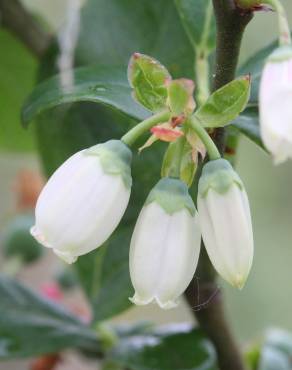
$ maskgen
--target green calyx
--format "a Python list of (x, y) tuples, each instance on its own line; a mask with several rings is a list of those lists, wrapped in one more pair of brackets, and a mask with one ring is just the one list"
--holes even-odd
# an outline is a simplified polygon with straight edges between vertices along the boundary
[(223, 194), (227, 192), (233, 184), (237, 185), (240, 189), (244, 188), (241, 180), (228, 161), (224, 159), (219, 159), (208, 162), (203, 168), (202, 173), (199, 182), (198, 189), (200, 197), (206, 197), (210, 189), (212, 189), (218, 193)]
[(290, 46), (284, 45), (286, 46), (282, 46), (274, 50), (272, 54), (268, 57), (267, 62), (273, 63), (277, 63), (282, 62), (287, 60), (292, 59), (292, 47)]
[(193, 201), (188, 192), (188, 188), (185, 183), (178, 179), (165, 177), (161, 179), (151, 191), (145, 203), (145, 205), (155, 202), (159, 204), (167, 213), (171, 215), (182, 210), (182, 209), (186, 208), (193, 217), (195, 215), (196, 209)]
[(95, 155), (99, 157), (103, 169), (105, 173), (112, 175), (118, 175), (122, 176), (123, 181), (126, 187), (130, 188), (132, 184), (131, 169), (132, 153), (128, 146), (120, 140), (109, 140), (107, 142), (93, 146), (86, 150), (84, 154), (91, 155)]

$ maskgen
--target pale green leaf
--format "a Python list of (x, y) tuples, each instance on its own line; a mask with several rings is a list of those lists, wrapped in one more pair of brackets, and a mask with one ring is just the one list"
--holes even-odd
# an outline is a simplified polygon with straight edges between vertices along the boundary
[(186, 115), (192, 113), (195, 108), (195, 102), (193, 96), (194, 88), (194, 84), (192, 80), (184, 79), (179, 79), (173, 80), (168, 84), (168, 104), (173, 114), (177, 115), (186, 114)]
[(196, 116), (204, 127), (213, 128), (218, 127), (222, 127), (230, 123), (244, 110), (248, 102), (250, 94), (250, 80), (249, 76), (244, 76), (232, 81), (216, 91), (209, 97), (205, 104), (202, 105), (196, 113)]
[(167, 95), (167, 83), (172, 79), (167, 69), (155, 59), (146, 55), (135, 53), (130, 60), (128, 68), (128, 79), (130, 84), (133, 89), (133, 97), (143, 106), (151, 111), (155, 112), (161, 110), (166, 107)]

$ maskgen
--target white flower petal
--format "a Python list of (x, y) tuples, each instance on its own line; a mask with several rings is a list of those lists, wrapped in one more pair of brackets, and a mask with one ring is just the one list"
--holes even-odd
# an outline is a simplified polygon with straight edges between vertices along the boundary
[(162, 308), (170, 308), (177, 305), (176, 299), (185, 291), (193, 276), (197, 265), (200, 248), (200, 240), (201, 236), (196, 216), (191, 216), (190, 212), (184, 208), (179, 211), (169, 215), (159, 204), (153, 202), (144, 206), (140, 214), (132, 237), (130, 251), (130, 271), (131, 277), (135, 290), (135, 295), (131, 300), (137, 304), (147, 304), (154, 301)]
[(242, 288), (247, 278), (252, 264), (253, 254), (253, 240), (252, 227), (249, 206), (247, 196), (245, 191), (241, 189), (234, 183), (225, 194), (220, 194), (210, 188), (206, 197), (198, 196), (198, 210), (203, 239), (210, 259), (217, 272), (226, 280), (234, 286)]
[(130, 195), (130, 190), (125, 184), (122, 177), (118, 174), (109, 174), (104, 171), (98, 155), (88, 155), (85, 151), (81, 151), (69, 158), (53, 175), (49, 180), (41, 193), (36, 206), (36, 224), (31, 233), (44, 245), (53, 249), (55, 253), (70, 263), (79, 256), (87, 253), (103, 244), (117, 226), (126, 209)]
[(260, 87), (260, 124), (261, 134), (264, 144), (274, 157), (275, 164), (281, 163), (292, 157), (292, 76), (292, 58), (276, 62), (269, 61), (265, 66), (263, 72)]

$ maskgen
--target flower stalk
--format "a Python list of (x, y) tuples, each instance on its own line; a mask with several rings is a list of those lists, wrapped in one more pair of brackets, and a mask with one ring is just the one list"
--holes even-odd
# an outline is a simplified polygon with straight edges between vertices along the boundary
[(167, 110), (165, 110), (156, 114), (155, 114), (141, 122), (128, 131), (121, 139), (122, 142), (131, 147), (136, 141), (139, 137), (148, 131), (154, 126), (157, 124), (161, 123), (166, 122), (170, 119), (171, 115), (171, 113)]
[(194, 114), (189, 120), (189, 123), (192, 129), (193, 129), (204, 144), (208, 153), (210, 160), (214, 160), (222, 158), (217, 147), (207, 132), (202, 126)]
[(210, 94), (209, 81), (209, 74), (210, 70), (208, 58), (208, 54), (203, 51), (198, 50), (195, 62), (197, 74), (196, 73), (197, 79), (197, 83), (198, 93), (197, 98), (199, 105), (201, 105), (206, 101)]

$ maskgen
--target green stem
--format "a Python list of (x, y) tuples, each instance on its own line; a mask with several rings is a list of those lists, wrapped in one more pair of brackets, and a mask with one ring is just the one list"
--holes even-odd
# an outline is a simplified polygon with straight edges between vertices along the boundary
[(149, 130), (154, 126), (159, 123), (162, 123), (168, 121), (171, 115), (169, 111), (163, 111), (156, 114), (141, 122), (134, 127), (125, 134), (121, 139), (126, 145), (131, 146), (133, 145), (138, 138)]
[(189, 123), (192, 129), (194, 130), (205, 146), (209, 156), (210, 160), (214, 160), (222, 158), (217, 147), (205, 129), (204, 129), (194, 114), (189, 120)]
[(210, 94), (209, 81), (209, 67), (208, 54), (206, 53), (202, 50), (197, 49), (195, 64), (196, 62), (196, 80), (198, 92), (197, 98), (199, 105), (201, 105), (205, 103), (205, 102), (208, 98)]
[(278, 13), (279, 23), (279, 41), (281, 46), (290, 45), (291, 45), (291, 38), (290, 29), (288, 21), (286, 12), (280, 0), (264, 0), (264, 3), (271, 6)]
[(209, 76), (210, 68), (209, 61), (210, 51), (208, 45), (208, 41), (210, 34), (211, 25), (213, 16), (213, 10), (212, 1), (209, 0), (209, 3), (206, 10), (206, 17), (204, 27), (202, 32), (202, 36), (200, 45), (195, 46), (195, 70), (197, 89), (198, 91), (197, 98), (199, 105), (202, 105), (208, 98), (210, 94), (210, 83)]

